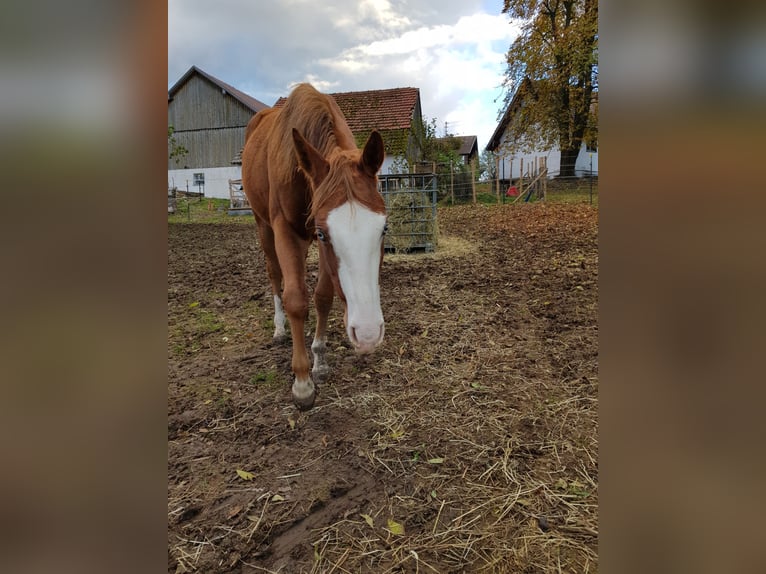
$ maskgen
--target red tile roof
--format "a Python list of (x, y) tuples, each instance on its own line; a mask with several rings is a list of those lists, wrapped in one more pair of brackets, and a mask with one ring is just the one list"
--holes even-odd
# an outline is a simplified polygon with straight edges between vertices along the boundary
[[(344, 115), (353, 134), (370, 132), (373, 128), (380, 131), (387, 130), (409, 129), (413, 119), (415, 108), (419, 100), (419, 89), (410, 87), (377, 90), (334, 93), (330, 94), (335, 100)], [(281, 107), (287, 98), (281, 96), (274, 105), (275, 108)]]

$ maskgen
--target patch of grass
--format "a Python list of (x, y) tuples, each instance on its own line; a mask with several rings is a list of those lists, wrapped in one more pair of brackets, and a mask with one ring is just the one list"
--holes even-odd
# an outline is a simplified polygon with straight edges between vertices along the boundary
[(494, 204), (498, 203), (496, 195), (489, 193), (477, 193), (477, 203), (486, 204)]
[(184, 198), (176, 199), (176, 212), (172, 214), (168, 214), (168, 223), (242, 223), (249, 224), (254, 223), (254, 219), (252, 215), (248, 214), (244, 215), (230, 216), (228, 212), (230, 202), (226, 199), (210, 198)]
[[(587, 204), (591, 203), (591, 196), (589, 190), (559, 191), (552, 192), (549, 190), (546, 197), (547, 201), (551, 203), (568, 203)], [(598, 194), (595, 188), (592, 195), (592, 205), (598, 206)]]
[(197, 326), (197, 332), (201, 334), (207, 334), (219, 331), (223, 328), (223, 324), (219, 320), (216, 314), (206, 309), (196, 308)]
[(591, 203), (596, 206), (598, 205), (598, 179), (581, 178), (570, 180), (558, 180), (554, 179), (549, 181), (546, 196), (546, 200), (551, 203)]
[(249, 379), (249, 383), (257, 386), (274, 387), (281, 384), (277, 371), (270, 368), (270, 370), (262, 371), (258, 372)]

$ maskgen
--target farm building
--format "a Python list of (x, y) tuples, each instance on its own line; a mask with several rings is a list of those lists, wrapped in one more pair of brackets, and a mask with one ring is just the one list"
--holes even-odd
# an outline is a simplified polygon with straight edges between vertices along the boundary
[(462, 159), (465, 165), (470, 165), (478, 162), (478, 149), (477, 136), (473, 135), (461, 136), (450, 135), (445, 137), (437, 138), (437, 143), (457, 147), (456, 152)]
[[(372, 130), (376, 129), (381, 133), (385, 145), (386, 157), (380, 171), (381, 174), (386, 174), (412, 171), (408, 168), (421, 159), (422, 155), (423, 125), (419, 89), (410, 87), (377, 90), (334, 93), (330, 94), (334, 99), (343, 113), (359, 147), (363, 146)], [(282, 97), (273, 106), (282, 107), (286, 98)]]
[(245, 129), (252, 116), (269, 106), (229, 85), (193, 65), (168, 91), (168, 125), (173, 127), (176, 143), (188, 150), (187, 154), (168, 160), (168, 187), (191, 192), (203, 192), (206, 197), (230, 198), (229, 180), (241, 178), (241, 166), (233, 165), (231, 160), (243, 146)]
[[(530, 151), (519, 151), (519, 142), (515, 141), (510, 134), (508, 129), (512, 122), (519, 121), (525, 98), (529, 97), (532, 92), (532, 82), (526, 79), (513, 96), (485, 149), (495, 153), (498, 158), (497, 174), (500, 181), (520, 178), (523, 163), (525, 178), (528, 169), (543, 158), (547, 167), (549, 179), (556, 176), (560, 173), (561, 155), (560, 149), (556, 145), (548, 149), (534, 149)], [(598, 175), (598, 156), (597, 143), (583, 141), (580, 151), (576, 159), (574, 171), (577, 177), (587, 176), (591, 174)], [(594, 92), (594, 105), (597, 105), (598, 92)]]

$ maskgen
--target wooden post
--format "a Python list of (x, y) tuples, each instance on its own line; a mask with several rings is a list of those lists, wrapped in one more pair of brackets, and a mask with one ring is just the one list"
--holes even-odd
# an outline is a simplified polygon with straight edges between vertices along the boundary
[(499, 167), (499, 156), (497, 155), (495, 156), (496, 170), (496, 195), (499, 195), (499, 172), (500, 174)]
[[(502, 200), (502, 196), (503, 190), (501, 190), (500, 183), (501, 179), (500, 176), (501, 175), (499, 169), (498, 171), (498, 181), (496, 199), (497, 203), (500, 204)], [(504, 174), (505, 160), (505, 156), (503, 156), (502, 161), (502, 166), (503, 176)]]
[(475, 173), (475, 161), (471, 161), (471, 172), (472, 194), (472, 201), (475, 206), (477, 202), (476, 196)]
[(539, 179), (539, 175), (541, 170), (541, 160), (540, 156), (536, 156), (535, 161), (534, 174), (537, 179), (537, 183), (535, 189), (535, 195), (538, 200), (540, 197), (541, 187)]
[(450, 160), (450, 164), (451, 194), (451, 204), (453, 205), (455, 204), (454, 193), (454, 176), (453, 171), (452, 160)]
[(523, 170), (524, 162), (523, 158), (524, 157), (520, 158), (520, 167), (519, 188), (519, 192), (520, 196), (523, 196), (524, 189), (523, 186)]

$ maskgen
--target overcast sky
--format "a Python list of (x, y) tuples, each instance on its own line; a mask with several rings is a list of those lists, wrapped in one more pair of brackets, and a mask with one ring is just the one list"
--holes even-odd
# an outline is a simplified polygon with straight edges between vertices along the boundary
[(313, 0), (168, 0), (168, 88), (193, 65), (271, 106), (296, 83), (306, 80), (325, 93), (403, 87), (419, 87), (424, 119), (437, 118), (437, 135), (443, 135), (446, 121), (451, 134), (478, 136), (479, 150), (483, 150), (496, 126), (502, 102), (502, 83), (507, 49), (518, 34), (518, 26), (501, 14), (502, 0), (336, 0), (328, 2)]

